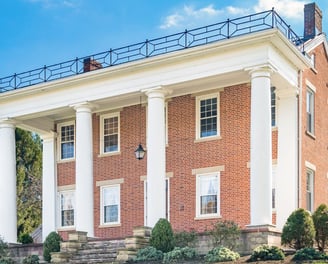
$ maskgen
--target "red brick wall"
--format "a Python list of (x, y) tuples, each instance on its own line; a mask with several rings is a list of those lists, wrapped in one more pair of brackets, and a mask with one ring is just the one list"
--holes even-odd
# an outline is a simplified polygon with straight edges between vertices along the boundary
[[(310, 162), (316, 166), (315, 176), (314, 205), (314, 210), (322, 203), (328, 203), (328, 182), (327, 178), (328, 168), (328, 120), (327, 116), (328, 110), (328, 62), (323, 45), (320, 45), (311, 52), (315, 54), (316, 66), (314, 71), (310, 69), (305, 71), (303, 74), (302, 107), (302, 126), (301, 130), (302, 136), (302, 151), (301, 172), (302, 176), (301, 185), (301, 202), (300, 206), (304, 208), (306, 207), (306, 198), (305, 194), (306, 190), (306, 172), (305, 161)], [(311, 137), (306, 132), (306, 78), (316, 87), (315, 100), (315, 137)]]
[[(250, 84), (243, 84), (230, 87), (226, 87), (220, 94), (220, 117), (221, 139), (199, 142), (195, 143), (195, 113), (196, 109), (194, 96), (188, 95), (173, 98), (168, 101), (168, 145), (166, 149), (167, 157), (166, 172), (173, 172), (173, 176), (170, 180), (170, 220), (175, 230), (187, 230), (194, 229), (198, 231), (203, 231), (210, 227), (217, 219), (207, 220), (195, 220), (196, 210), (196, 176), (191, 174), (193, 169), (224, 165), (225, 169), (220, 173), (221, 199), (220, 212), (223, 220), (233, 220), (243, 227), (250, 223), (250, 171), (246, 164), (250, 161)], [(146, 108), (138, 105), (123, 108), (120, 113), (120, 154), (109, 156), (99, 156), (99, 126), (100, 117), (97, 113), (93, 115), (94, 193), (94, 200), (95, 212), (94, 216), (96, 237), (105, 237), (118, 238), (132, 235), (132, 227), (144, 225), (144, 183), (140, 180), (140, 176), (146, 175), (146, 158), (142, 160), (135, 160), (134, 151), (140, 141), (146, 147), (145, 125), (146, 121)], [(121, 226), (100, 228), (100, 187), (96, 187), (96, 181), (99, 181), (124, 178), (124, 182), (121, 186)], [(58, 185), (73, 184), (75, 176), (74, 162), (58, 163)], [(277, 131), (273, 131), (273, 158), (277, 159)]]

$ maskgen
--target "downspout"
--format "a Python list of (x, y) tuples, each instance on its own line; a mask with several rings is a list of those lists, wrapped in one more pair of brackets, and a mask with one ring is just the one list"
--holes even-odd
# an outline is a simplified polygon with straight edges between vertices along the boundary
[(297, 196), (297, 208), (300, 208), (302, 204), (301, 200), (302, 182), (302, 161), (301, 163), (302, 155), (302, 132), (301, 134), (302, 128), (302, 107), (303, 81), (303, 77), (302, 72), (300, 69), (298, 74), (299, 80), (299, 92), (297, 96), (298, 117), (298, 148), (297, 152), (298, 158), (297, 181), (297, 189), (298, 187)]

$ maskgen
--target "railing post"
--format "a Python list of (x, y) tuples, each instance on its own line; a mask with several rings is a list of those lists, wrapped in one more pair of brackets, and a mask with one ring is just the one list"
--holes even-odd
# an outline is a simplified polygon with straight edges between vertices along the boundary
[(187, 43), (187, 36), (188, 32), (186, 28), (184, 33), (185, 39), (185, 47), (186, 49), (188, 44)]
[(110, 57), (109, 65), (112, 66), (112, 47), (109, 51), (110, 55), (109, 57)]
[(17, 85), (16, 78), (17, 74), (15, 72), (14, 77), (14, 89), (17, 89)]
[(227, 37), (229, 40), (230, 36), (230, 20), (228, 17), (227, 22)]
[(148, 42), (149, 42), (147, 38), (145, 42), (146, 46), (146, 57), (149, 57), (148, 51), (149, 53), (148, 46)]
[(271, 24), (272, 28), (274, 28), (275, 14), (274, 7), (272, 7), (271, 15), (272, 17), (272, 26)]
[[(78, 67), (78, 62), (79, 58), (77, 57), (76, 56), (75, 62), (76, 66), (75, 64), (76, 68), (76, 74), (80, 73), (79, 72)], [(84, 66), (84, 65), (83, 64), (83, 66)]]
[(48, 81), (47, 80), (46, 71), (47, 66), (45, 64), (43, 68), (44, 74), (44, 82)]

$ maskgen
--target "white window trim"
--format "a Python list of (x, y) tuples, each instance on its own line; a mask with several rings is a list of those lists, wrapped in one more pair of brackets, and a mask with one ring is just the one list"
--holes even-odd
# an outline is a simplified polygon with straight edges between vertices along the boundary
[[(315, 135), (315, 97), (316, 89), (310, 82), (306, 80), (306, 132), (312, 135)], [(307, 109), (308, 105), (307, 107), (308, 102), (307, 99), (307, 94), (308, 92), (312, 92), (313, 99), (312, 106), (313, 109), (311, 110), (312, 112), (312, 123), (311, 130), (308, 129), (308, 125), (307, 114), (308, 114)]]
[[(205, 140), (220, 138), (220, 94), (218, 91), (218, 93), (214, 93), (200, 96), (196, 96), (196, 131), (196, 138), (197, 142), (199, 139), (200, 141)], [(203, 100), (212, 98), (216, 97), (217, 99), (217, 135), (210, 136), (206, 137), (201, 137), (200, 132), (200, 101)]]
[[(308, 172), (311, 172), (311, 187), (310, 185), (311, 189), (310, 191), (311, 195), (311, 208), (310, 212), (313, 212), (314, 208), (314, 190), (315, 174), (315, 170), (312, 169), (308, 167), (306, 169), (306, 182), (307, 180)], [(307, 185), (306, 188), (306, 199), (305, 204), (306, 202), (306, 208), (307, 206)], [(308, 208), (305, 209), (308, 210)]]
[[(76, 128), (75, 121), (66, 121), (68, 122), (58, 123), (57, 126), (57, 150), (58, 148), (57, 156), (57, 160), (62, 162), (71, 161), (75, 159), (76, 151)], [(61, 156), (62, 149), (61, 148), (61, 128), (69, 125), (73, 125), (74, 127), (74, 154), (72, 158), (68, 158), (62, 159)]]
[[(113, 226), (117, 226), (121, 224), (121, 184), (116, 184), (106, 185), (100, 186), (100, 226), (104, 227)], [(114, 222), (105, 223), (104, 220), (104, 211), (103, 190), (111, 187), (118, 187), (119, 191), (118, 204), (118, 221)]]
[[(75, 193), (75, 189), (69, 189), (76, 186), (74, 185), (68, 185), (66, 186), (62, 186), (58, 187), (58, 199), (57, 197), (58, 203), (58, 211), (57, 222), (58, 224), (57, 229), (58, 231), (62, 231), (71, 230), (75, 228), (76, 220), (76, 204), (75, 197), (76, 199)], [(74, 225), (70, 226), (62, 226), (61, 217), (61, 195), (66, 193), (73, 193), (74, 195)]]
[[(120, 112), (116, 112), (114, 113), (110, 113), (105, 115), (101, 115), (100, 118), (100, 151), (100, 155), (111, 155), (116, 154), (120, 152)], [(118, 117), (118, 148), (116, 151), (104, 152), (104, 120), (112, 117)]]
[[(218, 171), (216, 172), (212, 172), (200, 174), (196, 174), (196, 215), (195, 220), (202, 219), (206, 219), (217, 218), (221, 217), (220, 213), (221, 207), (221, 200), (220, 202), (221, 191), (220, 184), (221, 186), (220, 172)], [(200, 198), (199, 200), (200, 194), (200, 178), (205, 176), (214, 176), (214, 175), (218, 177), (218, 185), (217, 204), (217, 213), (213, 214), (201, 214), (200, 211)]]

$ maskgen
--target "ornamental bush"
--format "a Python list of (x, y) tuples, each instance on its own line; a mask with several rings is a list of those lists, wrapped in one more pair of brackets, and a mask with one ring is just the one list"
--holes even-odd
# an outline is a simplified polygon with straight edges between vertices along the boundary
[(312, 217), (315, 229), (315, 240), (317, 244), (319, 250), (322, 252), (324, 251), (327, 245), (328, 239), (328, 206), (324, 204), (321, 204), (316, 210), (313, 214)]
[(286, 257), (285, 256), (282, 250), (276, 246), (262, 245), (255, 248), (249, 260), (249, 261), (253, 262), (254, 261), (258, 261), (277, 260), (282, 260)]
[(174, 247), (174, 237), (171, 225), (169, 221), (165, 219), (159, 219), (152, 230), (152, 231), (150, 239), (150, 246), (162, 251), (164, 253), (171, 251)]
[(209, 233), (212, 238), (212, 239), (214, 246), (221, 246), (226, 247), (232, 250), (236, 247), (241, 232), (239, 226), (233, 221), (226, 220), (224, 221), (219, 221), (213, 224), (213, 228), (209, 232)]
[(324, 253), (317, 251), (313, 248), (302, 248), (296, 252), (293, 258), (293, 260), (297, 261), (301, 261), (305, 260), (309, 261), (316, 260), (327, 260), (328, 258), (328, 256)]
[(51, 258), (51, 254), (49, 253), (55, 252), (59, 252), (60, 250), (60, 243), (62, 240), (61, 236), (57, 233), (55, 232), (51, 232), (46, 238), (43, 245), (43, 256), (46, 261), (50, 262)]
[(197, 257), (196, 250), (192, 248), (188, 247), (181, 248), (179, 247), (175, 247), (172, 251), (165, 253), (164, 254), (163, 264), (170, 263), (176, 263), (180, 261), (186, 261), (195, 259)]
[(205, 261), (210, 263), (214, 262), (233, 261), (235, 261), (240, 258), (240, 255), (237, 253), (225, 247), (220, 246), (214, 248), (207, 253), (205, 257)]
[(288, 218), (283, 228), (281, 239), (282, 245), (286, 245), (297, 250), (307, 247), (312, 248), (315, 235), (315, 230), (312, 218), (309, 212), (303, 209), (304, 208), (299, 208), (292, 213)]
[(198, 237), (197, 238), (197, 234), (194, 230), (189, 232), (187, 231), (174, 232), (174, 238), (175, 246), (178, 247), (182, 248), (185, 247), (194, 247), (197, 241)]
[(26, 234), (22, 234), (19, 238), (18, 241), (22, 243), (23, 244), (29, 244), (33, 243), (33, 239), (30, 235), (25, 233)]
[(2, 237), (0, 237), (0, 264), (13, 264), (15, 263), (11, 257), (10, 258), (10, 253), (8, 248), (8, 244), (4, 241)]
[(38, 255), (29, 255), (31, 256), (27, 256), (25, 259), (24, 257), (23, 264), (39, 264), (39, 259)]
[(150, 246), (139, 250), (138, 249), (137, 255), (135, 259), (136, 262), (147, 261), (153, 261), (162, 260), (163, 258), (163, 252), (153, 247)]

